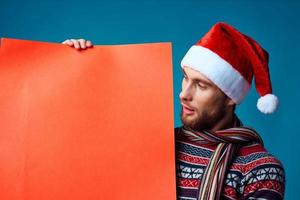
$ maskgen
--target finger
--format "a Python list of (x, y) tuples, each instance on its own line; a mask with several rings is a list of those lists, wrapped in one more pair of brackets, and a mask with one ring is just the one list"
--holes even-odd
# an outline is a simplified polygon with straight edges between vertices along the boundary
[(78, 40), (81, 48), (84, 49), (86, 48), (86, 41), (84, 39), (80, 39)]
[(88, 47), (92, 47), (93, 46), (92, 42), (88, 40), (87, 42), (86, 40), (86, 46)]
[(73, 42), (69, 39), (68, 39), (63, 42), (61, 43), (63, 44), (70, 45), (68, 46), (73, 46)]
[(69, 40), (68, 39), (63, 42), (61, 43), (63, 44), (67, 44)]
[(80, 46), (78, 41), (74, 39), (71, 39), (71, 40), (73, 44), (76, 49), (80, 49)]

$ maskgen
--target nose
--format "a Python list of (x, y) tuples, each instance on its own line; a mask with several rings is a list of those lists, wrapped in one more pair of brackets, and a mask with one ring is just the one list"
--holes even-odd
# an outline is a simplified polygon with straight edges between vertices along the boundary
[(179, 96), (182, 102), (183, 101), (191, 101), (193, 96), (192, 95), (192, 85), (189, 83), (184, 84), (183, 82), (182, 87), (182, 91), (181, 91)]

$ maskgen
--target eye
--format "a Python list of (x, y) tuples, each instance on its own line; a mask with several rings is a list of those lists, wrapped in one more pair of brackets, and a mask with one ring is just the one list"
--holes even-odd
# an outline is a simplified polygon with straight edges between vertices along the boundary
[(199, 81), (198, 85), (200, 88), (205, 89), (208, 87), (204, 84), (200, 82)]

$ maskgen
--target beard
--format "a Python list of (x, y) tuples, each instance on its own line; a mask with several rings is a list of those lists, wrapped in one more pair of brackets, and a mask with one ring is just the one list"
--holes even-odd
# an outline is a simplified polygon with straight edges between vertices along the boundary
[(185, 115), (183, 112), (183, 110), (181, 110), (181, 118), (182, 124), (186, 127), (190, 128), (196, 131), (199, 131), (210, 130), (214, 127), (216, 123), (222, 119), (226, 114), (226, 106), (221, 102), (217, 104), (215, 104), (214, 109), (215, 107), (215, 112), (209, 112), (209, 109), (205, 108), (200, 112), (198, 110), (197, 115), (198, 116), (194, 119), (187, 119), (190, 117)]

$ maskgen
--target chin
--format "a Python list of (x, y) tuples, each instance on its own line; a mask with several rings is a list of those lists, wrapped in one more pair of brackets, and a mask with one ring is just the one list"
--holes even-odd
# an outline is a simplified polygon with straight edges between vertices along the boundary
[(182, 112), (181, 114), (181, 121), (183, 125), (189, 127), (193, 127), (196, 121), (197, 117), (193, 115), (194, 116), (190, 116), (184, 115)]

